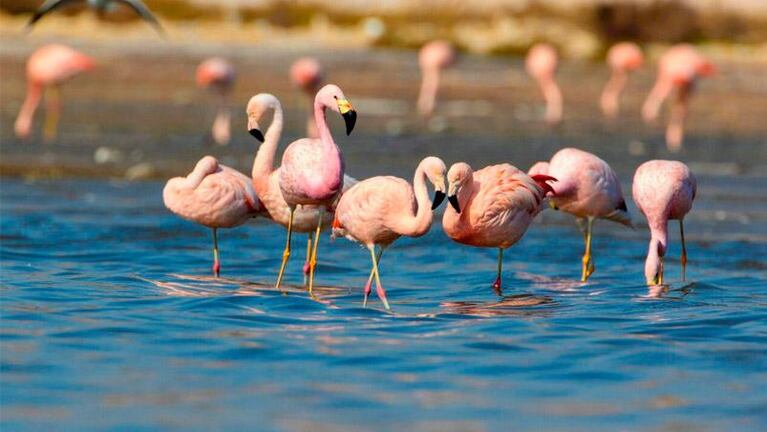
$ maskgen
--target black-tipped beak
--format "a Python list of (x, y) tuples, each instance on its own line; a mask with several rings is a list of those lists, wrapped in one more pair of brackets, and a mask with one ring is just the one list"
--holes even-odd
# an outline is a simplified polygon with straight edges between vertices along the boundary
[(436, 190), (435, 192), (431, 209), (434, 210), (443, 202), (446, 196), (444, 192)]
[(341, 115), (345, 122), (346, 127), (346, 131), (347, 137), (353, 131), (357, 118), (357, 114), (355, 110), (351, 110)]
[(450, 204), (456, 212), (460, 214), (462, 212), (461, 211), (458, 199), (456, 195), (452, 195), (448, 197), (448, 200)]
[(263, 143), (265, 139), (263, 133), (258, 129), (249, 129), (250, 136), (251, 135), (260, 142)]

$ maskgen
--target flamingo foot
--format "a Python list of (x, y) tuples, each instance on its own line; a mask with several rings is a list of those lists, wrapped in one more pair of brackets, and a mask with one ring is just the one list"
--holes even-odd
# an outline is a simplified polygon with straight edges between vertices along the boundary
[(371, 288), (372, 282), (371, 280), (368, 280), (364, 287), (364, 296), (363, 307), (367, 306), (368, 299), (370, 294), (372, 290)]
[(379, 285), (376, 287), (376, 291), (379, 298), (380, 298), (383, 303), (386, 310), (390, 310), (391, 309), (388, 302), (385, 290), (384, 290), (383, 286)]
[(215, 277), (219, 277), (220, 275), (220, 262), (216, 261), (213, 265), (213, 273)]
[(499, 295), (500, 295), (502, 286), (502, 282), (500, 277), (497, 277), (492, 286), (495, 292)]

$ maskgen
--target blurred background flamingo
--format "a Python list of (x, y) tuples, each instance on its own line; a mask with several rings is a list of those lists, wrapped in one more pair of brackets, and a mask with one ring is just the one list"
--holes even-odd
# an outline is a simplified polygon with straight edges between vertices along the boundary
[(322, 67), (317, 59), (313, 57), (302, 57), (294, 62), (291, 66), (290, 71), (290, 77), (293, 84), (302, 91), (308, 103), (307, 118), (307, 137), (312, 138), (319, 138), (316, 122), (314, 118), (313, 107), (314, 97), (322, 85), (323, 75)]
[(636, 170), (633, 181), (633, 199), (642, 213), (647, 219), (651, 235), (645, 266), (645, 277), (648, 285), (662, 285), (664, 281), (664, 258), (667, 250), (668, 238), (668, 220), (679, 220), (681, 244), (681, 280), (685, 281), (686, 273), (687, 255), (684, 234), (684, 218), (691, 209), (697, 192), (697, 184), (696, 179), (687, 166), (683, 162), (663, 160), (651, 160), (640, 165)]
[(196, 165), (192, 172), (185, 177), (177, 177), (169, 180), (163, 190), (163, 200), (166, 207), (174, 213), (183, 218), (211, 228), (213, 240), (213, 273), (217, 278), (220, 273), (220, 265), (217, 232), (218, 228), (232, 228), (242, 225), (248, 220), (258, 215), (262, 207), (254, 189), (250, 178), (229, 167), (222, 165), (212, 156), (205, 156)]
[[(416, 169), (412, 185), (403, 179), (391, 176), (378, 176), (361, 181), (342, 195), (337, 206), (333, 223), (333, 237), (344, 237), (364, 245), (370, 252), (372, 263), (371, 273), (365, 285), (363, 306), (367, 305), (373, 277), (375, 277), (377, 294), (383, 303), (386, 309), (390, 309), (385, 290), (380, 281), (378, 265), (385, 249), (401, 236), (420, 237), (429, 231), (433, 218), (433, 211), (446, 197), (445, 179), (446, 167), (441, 159), (431, 156), (422, 160)], [(429, 199), (426, 178), (435, 188), (434, 201)]]
[(43, 96), (43, 91), (46, 91), (46, 118), (44, 124), (44, 138), (47, 142), (56, 138), (60, 111), (60, 92), (59, 85), (83, 72), (92, 70), (95, 65), (93, 59), (65, 45), (59, 44), (48, 44), (37, 49), (30, 56), (26, 64), (27, 87), (26, 97), (18, 115), (14, 126), (15, 134), (22, 139), (30, 136), (34, 114)]
[(235, 82), (236, 75), (234, 66), (228, 61), (219, 57), (212, 57), (201, 62), (196, 71), (196, 82), (199, 87), (212, 91), (216, 97), (216, 114), (211, 131), (211, 136), (216, 144), (223, 145), (228, 144), (231, 138), (231, 123), (230, 102), (231, 92)]
[(715, 73), (715, 66), (690, 44), (680, 44), (672, 47), (663, 54), (659, 61), (657, 80), (642, 108), (642, 114), (645, 121), (651, 122), (657, 119), (661, 105), (671, 92), (676, 90), (670, 109), (668, 125), (665, 133), (667, 147), (671, 151), (679, 151), (682, 147), (684, 135), (684, 123), (688, 113), (690, 97), (699, 78), (711, 76)]
[(557, 124), (561, 122), (563, 114), (563, 103), (561, 90), (556, 82), (555, 77), (558, 66), (558, 55), (556, 50), (553, 46), (543, 43), (539, 43), (530, 48), (525, 60), (525, 67), (528, 74), (535, 79), (539, 86), (546, 103), (546, 108), (545, 119), (550, 124)]
[(549, 204), (552, 208), (574, 215), (579, 227), (584, 234), (585, 250), (582, 260), (581, 282), (585, 282), (595, 270), (591, 252), (592, 230), (593, 223), (596, 218), (608, 219), (630, 227), (632, 224), (622, 192), (619, 177), (605, 161), (591, 153), (573, 148), (566, 148), (556, 152), (549, 162), (538, 162), (529, 170), (528, 175), (548, 175), (558, 180), (552, 183), (553, 196), (549, 198)]
[(498, 247), (497, 277), (492, 286), (499, 296), (502, 286), (502, 274), (503, 250), (515, 244), (524, 235), (535, 216), (540, 212), (545, 194), (554, 190), (546, 182), (556, 180), (546, 175), (535, 175), (531, 177), (510, 164), (492, 165), (474, 172), (468, 164), (461, 162), (451, 166), (448, 172), (448, 198), (450, 205), (443, 215), (443, 228), (448, 237), (459, 243), (479, 247)]
[(419, 114), (428, 119), (434, 112), (441, 74), (442, 69), (449, 67), (455, 62), (456, 56), (455, 50), (453, 46), (450, 42), (443, 40), (436, 40), (426, 44), (421, 48), (418, 58), (422, 76), (421, 85), (417, 103), (417, 109)]
[(608, 50), (606, 62), (611, 70), (611, 76), (604, 88), (600, 100), (600, 106), (605, 116), (612, 118), (617, 116), (619, 112), (619, 99), (622, 92), (627, 83), (630, 73), (640, 68), (644, 61), (644, 57), (640, 47), (636, 44), (632, 42), (621, 42), (614, 45)]

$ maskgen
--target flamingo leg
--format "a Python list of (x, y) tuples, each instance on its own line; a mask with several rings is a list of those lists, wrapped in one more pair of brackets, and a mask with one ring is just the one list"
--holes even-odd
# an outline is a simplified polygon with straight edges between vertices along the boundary
[(217, 228), (212, 228), (213, 244), (213, 255), (214, 259), (213, 268), (213, 273), (215, 277), (220, 277), (220, 265), (218, 245), (217, 234)]
[(582, 259), (582, 273), (581, 282), (586, 282), (589, 277), (595, 271), (595, 267), (591, 255), (592, 230), (593, 226), (593, 218), (589, 217), (587, 220), (587, 226), (585, 236), (585, 252)]
[(312, 251), (313, 239), (313, 233), (309, 233), (307, 243), (306, 259), (305, 263), (303, 267), (304, 281), (304, 285), (306, 286), (308, 282), (308, 277), (310, 269), (310, 260)]
[(52, 141), (56, 138), (57, 134), (58, 123), (60, 115), (60, 99), (58, 86), (54, 85), (48, 89), (46, 97), (46, 113), (43, 132), (43, 137), (46, 142)]
[[(363, 307), (366, 307), (367, 305), (368, 298), (371, 292), (371, 287), (375, 272), (373, 268), (372, 268), (368, 279), (364, 287), (364, 296)], [(376, 262), (379, 264), (383, 253), (383, 248), (380, 248), (377, 254), (376, 258)]]
[(685, 281), (686, 275), (687, 254), (685, 241), (684, 234), (683, 220), (681, 219), (679, 220), (680, 228), (681, 241), (682, 249), (680, 262), (681, 260), (682, 271), (681, 273), (682, 277), (682, 281)]
[(310, 259), (309, 264), (309, 291), (310, 295), (313, 295), (314, 276), (317, 260), (317, 254), (318, 246), (320, 239), (320, 235), (322, 224), (323, 213), (323, 209), (321, 207), (318, 212), (318, 221), (316, 230), (313, 248)]
[(660, 266), (658, 280), (658, 285), (663, 285), (664, 275), (664, 259), (662, 256), (660, 259)]
[(376, 289), (378, 297), (380, 298), (384, 305), (387, 310), (391, 310), (386, 296), (386, 293), (381, 283), (378, 268), (378, 264), (376, 258), (375, 246), (371, 246), (369, 249), (371, 254), (371, 258), (373, 263), (373, 270), (376, 282)]
[(290, 209), (290, 214), (288, 224), (288, 230), (286, 243), (278, 276), (278, 279), (275, 287), (280, 288), (284, 273), (290, 254), (291, 243), (292, 237), (292, 227), (294, 216), (295, 211), (295, 207)]
[(492, 286), (494, 290), (497, 295), (502, 295), (501, 287), (502, 289), (502, 273), (503, 253), (503, 249), (499, 248), (497, 268), (497, 277), (495, 281)]

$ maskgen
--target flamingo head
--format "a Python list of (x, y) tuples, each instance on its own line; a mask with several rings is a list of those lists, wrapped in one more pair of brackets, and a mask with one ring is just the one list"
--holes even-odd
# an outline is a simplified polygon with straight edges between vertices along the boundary
[(459, 214), (461, 211), (459, 197), (464, 188), (473, 181), (473, 169), (466, 163), (460, 162), (452, 165), (448, 171), (447, 175), (448, 185), (448, 200), (453, 209)]
[(703, 61), (699, 63), (696, 71), (698, 75), (704, 77), (708, 77), (715, 76), (718, 72), (715, 65), (709, 61)]
[(431, 209), (434, 210), (442, 203), (446, 196), (446, 188), (445, 177), (447, 169), (445, 163), (439, 158), (432, 156), (426, 157), (428, 158), (423, 159), (419, 166), (433, 186), (435, 190)]
[(290, 75), (292, 83), (304, 91), (310, 94), (316, 92), (322, 81), (322, 69), (320, 64), (315, 58), (309, 57), (304, 57), (295, 61), (290, 68)]
[(278, 99), (271, 94), (265, 93), (261, 93), (252, 97), (248, 102), (246, 110), (248, 120), (247, 123), (248, 133), (259, 141), (263, 143), (265, 138), (263, 133), (258, 123), (264, 115), (269, 109), (276, 110), (281, 107)]
[(339, 113), (343, 117), (346, 127), (346, 134), (349, 135), (352, 131), (356, 123), (357, 113), (338, 86), (329, 83), (320, 89), (315, 98), (315, 105), (319, 103), (323, 106), (329, 108), (334, 111)]

